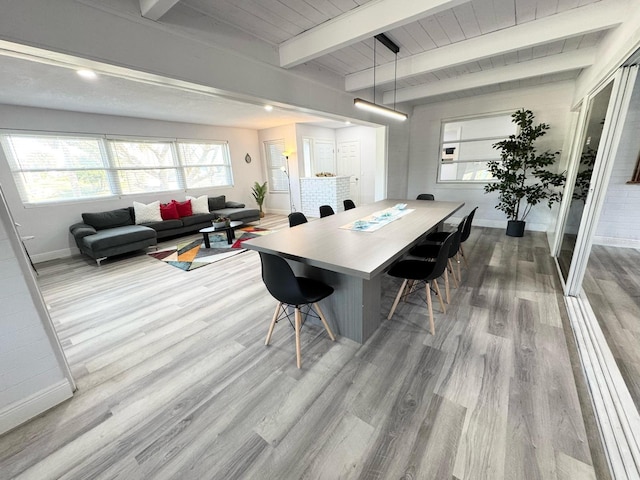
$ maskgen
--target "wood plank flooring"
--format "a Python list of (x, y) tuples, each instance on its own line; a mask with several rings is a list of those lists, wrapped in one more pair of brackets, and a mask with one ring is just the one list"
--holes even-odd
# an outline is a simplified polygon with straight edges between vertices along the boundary
[(636, 249), (609, 247), (594, 244), (588, 263), (583, 287), (601, 328), (631, 395), (636, 407), (640, 412), (640, 275), (637, 270), (640, 263), (640, 251)]
[[(332, 343), (322, 328), (307, 324), (302, 331), (303, 369), (296, 369), (293, 329), (284, 321), (277, 325), (269, 348), (263, 344), (275, 303), (261, 282), (259, 255), (250, 251), (188, 273), (141, 254), (105, 262), (101, 268), (82, 258), (39, 264), (39, 282), (80, 389), (74, 398), (0, 438), (0, 477), (26, 479), (388, 479), (590, 479), (595, 477), (561, 320), (565, 308), (544, 234), (528, 232), (521, 240), (505, 236), (503, 229), (474, 228), (464, 248), (472, 268), (464, 270), (460, 289), (452, 288), (452, 301), (446, 315), (435, 309), (436, 336), (429, 335), (425, 301), (412, 294), (363, 346), (341, 337)], [(384, 276), (381, 318), (386, 318), (400, 281)], [(261, 222), (270, 229), (288, 228), (285, 217), (269, 216)]]

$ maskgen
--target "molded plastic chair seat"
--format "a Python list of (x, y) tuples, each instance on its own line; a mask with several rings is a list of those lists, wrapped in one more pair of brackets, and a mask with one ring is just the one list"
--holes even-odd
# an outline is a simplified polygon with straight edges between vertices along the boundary
[(308, 221), (305, 215), (301, 212), (294, 212), (290, 214), (289, 214), (288, 218), (290, 227), (292, 227), (305, 223), (309, 222)]
[[(387, 319), (391, 319), (396, 308), (402, 296), (407, 296), (413, 292), (416, 281), (425, 283), (425, 287), (429, 317), (430, 329), (431, 334), (435, 336), (435, 327), (433, 313), (431, 294), (431, 287), (432, 285), (438, 297), (443, 313), (447, 313), (437, 281), (438, 277), (442, 276), (446, 269), (448, 256), (455, 234), (451, 233), (450, 235), (441, 246), (435, 261), (419, 260), (401, 260), (391, 267), (388, 273), (392, 276), (404, 279)], [(411, 281), (408, 293), (404, 293), (407, 288), (408, 281)]]
[(301, 306), (309, 306), (305, 314), (315, 316), (311, 309), (312, 305), (332, 341), (336, 341), (334, 335), (326, 320), (318, 302), (332, 294), (335, 290), (330, 286), (318, 280), (295, 276), (291, 268), (284, 258), (274, 255), (259, 252), (262, 265), (262, 278), (269, 292), (278, 302), (268, 332), (265, 345), (269, 345), (274, 328), (279, 319), (285, 316), (289, 318), (287, 307), (294, 307), (294, 325), (296, 341), (296, 353), (297, 367), (301, 368), (300, 330), (302, 325), (301, 314)]
[(357, 207), (356, 206), (355, 203), (351, 200), (349, 199), (347, 199), (343, 201), (344, 209), (347, 210), (353, 209)]
[(435, 199), (434, 195), (432, 194), (419, 194), (416, 198), (416, 200), (427, 200), (434, 201)]
[(323, 218), (334, 214), (335, 213), (332, 207), (328, 205), (323, 205), (319, 207), (320, 218)]

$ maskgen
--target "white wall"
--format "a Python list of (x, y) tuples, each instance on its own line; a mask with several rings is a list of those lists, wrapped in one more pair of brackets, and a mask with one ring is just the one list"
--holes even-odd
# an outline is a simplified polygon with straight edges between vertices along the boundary
[(55, 340), (51, 327), (48, 332), (43, 322), (50, 322), (46, 309), (38, 292), (26, 258), (20, 246), (9, 212), (3, 199), (0, 194), (0, 434), (39, 414), (72, 395), (72, 385), (66, 376), (68, 372), (59, 344)]
[(384, 198), (395, 199), (406, 199), (408, 186), (408, 175), (410, 166), (410, 154), (413, 147), (411, 144), (411, 135), (413, 131), (414, 122), (421, 122), (421, 119), (415, 120), (413, 113), (406, 122), (389, 123), (387, 133), (387, 196)]
[[(159, 200), (184, 199), (185, 194), (196, 196), (207, 194), (212, 196), (225, 194), (228, 200), (243, 202), (250, 206), (257, 207), (251, 195), (251, 187), (255, 181), (264, 181), (257, 131), (254, 130), (168, 122), (103, 115), (88, 114), (33, 108), (0, 105), (0, 128), (63, 132), (86, 133), (168, 138), (225, 140), (229, 142), (234, 180), (234, 186), (230, 188), (212, 188), (143, 195), (130, 195), (102, 200), (86, 201), (55, 205), (23, 207), (4, 155), (0, 148), (0, 181), (10, 209), (17, 223), (21, 224), (20, 231), (21, 236), (35, 236), (33, 240), (28, 240), (27, 247), (35, 262), (64, 257), (79, 252), (68, 230), (68, 226), (81, 221), (82, 212), (95, 212), (130, 206), (134, 200), (144, 203)], [(243, 159), (248, 152), (254, 160), (248, 165)]]
[[(497, 193), (485, 194), (482, 184), (451, 184), (437, 183), (438, 162), (440, 157), (440, 132), (442, 119), (448, 119), (502, 112), (513, 112), (520, 108), (525, 108), (533, 111), (536, 123), (544, 122), (550, 124), (550, 131), (536, 143), (538, 151), (550, 150), (554, 151), (563, 150), (562, 155), (568, 155), (566, 137), (571, 135), (570, 129), (571, 123), (570, 104), (572, 100), (574, 86), (573, 82), (564, 82), (538, 87), (491, 94), (419, 106), (415, 107), (411, 119), (409, 160), (406, 198), (415, 198), (418, 193), (433, 193), (437, 200), (465, 201), (464, 214), (478, 206), (473, 224), (498, 227), (506, 227), (506, 215), (494, 208), (497, 203)], [(545, 204), (536, 206), (527, 218), (527, 230), (546, 230), (555, 219)], [(562, 157), (557, 165), (567, 164)], [(391, 182), (392, 173), (388, 174)], [(390, 169), (394, 167), (390, 162)]]
[(594, 243), (608, 245), (640, 248), (640, 195), (640, 184), (626, 184), (631, 178), (640, 153), (640, 76), (636, 82), (624, 126), (608, 187), (606, 196), (594, 238)]

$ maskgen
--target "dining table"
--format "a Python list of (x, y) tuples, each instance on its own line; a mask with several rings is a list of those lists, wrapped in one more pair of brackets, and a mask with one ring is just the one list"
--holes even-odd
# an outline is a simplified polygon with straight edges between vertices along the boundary
[(412, 247), (424, 240), (427, 234), (441, 228), (445, 221), (464, 206), (464, 202), (385, 199), (335, 214), (243, 242), (244, 247), (251, 250), (281, 256), (288, 261), (296, 275), (317, 279), (334, 288), (334, 293), (320, 303), (327, 319), (339, 334), (361, 344), (365, 343), (377, 329), (386, 314), (381, 310), (382, 286), (381, 278), (392, 264), (407, 254)]

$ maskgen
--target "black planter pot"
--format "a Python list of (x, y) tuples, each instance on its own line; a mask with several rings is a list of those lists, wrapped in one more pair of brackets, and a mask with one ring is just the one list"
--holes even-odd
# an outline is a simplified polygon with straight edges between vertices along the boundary
[(522, 237), (524, 234), (525, 226), (526, 222), (517, 220), (509, 220), (507, 225), (506, 234), (507, 236), (518, 237)]

